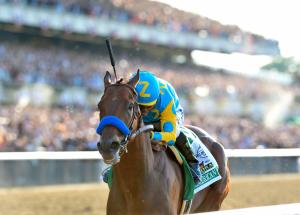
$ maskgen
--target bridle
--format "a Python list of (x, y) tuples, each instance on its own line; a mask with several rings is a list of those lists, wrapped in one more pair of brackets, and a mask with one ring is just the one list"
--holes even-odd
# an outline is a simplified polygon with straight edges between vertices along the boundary
[[(153, 125), (147, 125), (142, 127), (141, 112), (139, 106), (137, 102), (138, 93), (136, 91), (131, 85), (119, 83), (118, 82), (110, 85), (105, 88), (104, 95), (108, 88), (114, 87), (118, 87), (122, 86), (126, 87), (131, 90), (130, 91), (131, 94), (134, 99), (132, 115), (131, 116), (128, 124), (127, 124), (121, 120), (121, 119), (116, 116), (112, 115), (106, 116), (101, 119), (96, 131), (99, 135), (101, 135), (104, 128), (109, 125), (115, 127), (124, 135), (124, 139), (120, 142), (120, 153), (119, 151), (120, 156), (123, 154), (128, 152), (127, 147), (129, 141), (133, 139), (137, 136), (143, 132), (151, 130), (153, 130)], [(135, 131), (133, 131), (133, 127), (134, 123), (137, 119), (138, 121), (138, 125)]]

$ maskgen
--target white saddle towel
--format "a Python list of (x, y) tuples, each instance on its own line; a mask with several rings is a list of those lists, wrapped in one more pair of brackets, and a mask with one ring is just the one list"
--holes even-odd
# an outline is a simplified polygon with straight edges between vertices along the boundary
[(201, 178), (201, 182), (197, 184), (195, 188), (194, 193), (196, 193), (202, 190), (222, 178), (220, 174), (219, 173), (219, 168), (217, 163), (215, 159), (211, 153), (194, 132), (187, 128), (181, 125), (180, 129), (186, 136), (189, 144), (192, 149), (195, 156), (198, 160), (200, 164)]

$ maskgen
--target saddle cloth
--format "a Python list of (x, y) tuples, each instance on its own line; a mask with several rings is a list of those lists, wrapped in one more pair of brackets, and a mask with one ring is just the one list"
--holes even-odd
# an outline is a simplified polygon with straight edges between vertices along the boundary
[(186, 137), (188, 143), (193, 150), (193, 152), (200, 164), (201, 180), (198, 184), (195, 184), (193, 178), (190, 168), (185, 158), (175, 146), (169, 146), (169, 147), (175, 156), (177, 160), (182, 167), (184, 176), (184, 193), (183, 200), (179, 214), (188, 214), (191, 208), (193, 200), (195, 194), (214, 183), (222, 178), (219, 172), (219, 168), (217, 162), (213, 156), (207, 148), (201, 141), (196, 134), (187, 128), (183, 127), (180, 128), (182, 133), (183, 132)]
[(200, 164), (201, 179), (200, 183), (199, 183), (195, 185), (194, 194), (195, 194), (200, 191), (222, 178), (220, 174), (219, 173), (219, 168), (217, 163), (215, 159), (211, 153), (198, 137), (194, 132), (187, 128), (183, 126), (180, 127), (181, 132), (183, 132), (186, 137), (188, 143), (192, 149), (195, 156), (199, 162)]

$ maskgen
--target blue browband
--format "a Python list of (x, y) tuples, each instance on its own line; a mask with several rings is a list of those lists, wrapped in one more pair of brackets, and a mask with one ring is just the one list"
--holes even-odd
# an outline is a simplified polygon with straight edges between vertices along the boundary
[(101, 135), (103, 130), (107, 125), (111, 125), (117, 128), (119, 128), (117, 129), (125, 135), (123, 136), (128, 136), (130, 133), (130, 131), (126, 124), (120, 119), (118, 117), (111, 115), (112, 116), (107, 116), (103, 117), (98, 126), (96, 130), (97, 134)]

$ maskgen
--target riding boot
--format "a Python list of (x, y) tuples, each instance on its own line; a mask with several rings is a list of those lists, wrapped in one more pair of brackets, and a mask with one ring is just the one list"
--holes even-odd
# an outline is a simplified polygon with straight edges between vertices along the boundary
[(184, 133), (180, 132), (180, 133), (176, 140), (175, 145), (180, 152), (181, 152), (188, 162), (197, 162), (197, 159), (196, 159), (190, 146)]
[(179, 136), (178, 136), (176, 140), (175, 145), (183, 155), (187, 161), (190, 167), (191, 167), (191, 171), (196, 185), (197, 184), (201, 181), (201, 176), (200, 165), (199, 161), (194, 154), (191, 148), (185, 135), (181, 132)]

